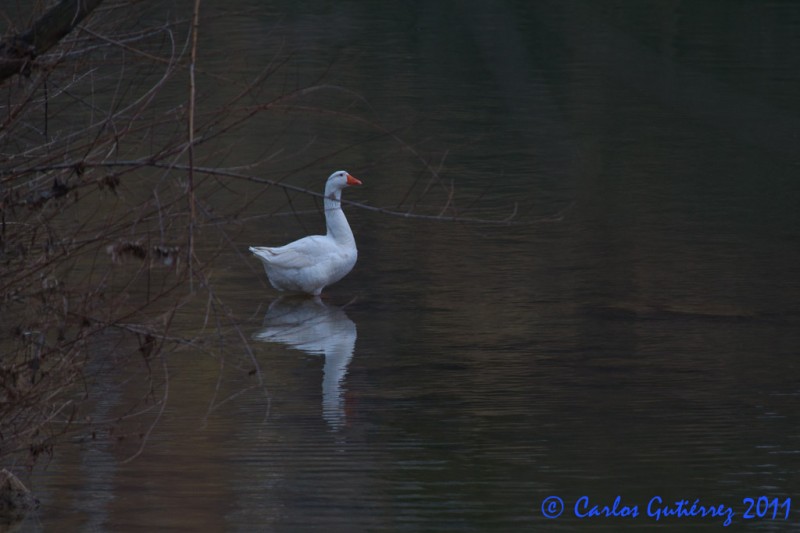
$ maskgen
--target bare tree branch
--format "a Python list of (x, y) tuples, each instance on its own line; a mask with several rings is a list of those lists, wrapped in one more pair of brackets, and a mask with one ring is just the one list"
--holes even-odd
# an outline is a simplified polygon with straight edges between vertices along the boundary
[(53, 47), (65, 36), (69, 33), (103, 1), (101, 0), (61, 0), (35, 21), (30, 29), (23, 33), (12, 36), (0, 44), (0, 82), (15, 74), (22, 72), (29, 68), (33, 60)]

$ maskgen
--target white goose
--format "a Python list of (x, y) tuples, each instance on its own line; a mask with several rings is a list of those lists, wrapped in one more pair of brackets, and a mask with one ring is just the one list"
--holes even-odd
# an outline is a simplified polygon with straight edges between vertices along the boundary
[(337, 171), (330, 175), (326, 183), (325, 190), (324, 206), (327, 229), (326, 235), (318, 235), (308, 236), (280, 247), (252, 247), (248, 249), (264, 263), (265, 270), (272, 286), (281, 291), (300, 292), (318, 296), (323, 288), (342, 279), (355, 265), (357, 258), (357, 250), (353, 234), (341, 207), (341, 192), (343, 188), (362, 183), (345, 171)]

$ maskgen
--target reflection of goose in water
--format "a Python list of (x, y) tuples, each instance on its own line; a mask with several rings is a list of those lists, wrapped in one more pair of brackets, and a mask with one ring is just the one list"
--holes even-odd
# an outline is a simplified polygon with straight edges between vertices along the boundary
[(347, 372), (347, 367), (352, 357), (357, 336), (355, 323), (350, 320), (342, 309), (327, 305), (317, 297), (313, 298), (281, 297), (271, 304), (264, 318), (264, 328), (253, 336), (257, 339), (266, 342), (276, 342), (283, 343), (310, 354), (325, 356), (323, 384), (323, 417), (333, 429), (338, 429), (345, 423), (344, 401), (342, 397), (341, 382)]

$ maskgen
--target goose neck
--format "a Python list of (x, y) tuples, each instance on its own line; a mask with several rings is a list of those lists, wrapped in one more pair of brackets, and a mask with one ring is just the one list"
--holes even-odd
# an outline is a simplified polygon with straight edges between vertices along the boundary
[(326, 194), (324, 201), (325, 214), (327, 230), (327, 235), (331, 237), (336, 241), (343, 244), (349, 244), (354, 242), (352, 231), (341, 208), (341, 190), (336, 190), (330, 194)]

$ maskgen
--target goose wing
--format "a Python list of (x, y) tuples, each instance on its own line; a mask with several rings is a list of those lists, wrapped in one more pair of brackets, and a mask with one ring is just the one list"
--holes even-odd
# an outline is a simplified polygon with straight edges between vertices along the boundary
[(249, 247), (250, 251), (267, 263), (278, 268), (289, 269), (301, 269), (315, 265), (330, 252), (330, 244), (325, 236), (310, 236), (280, 247)]

